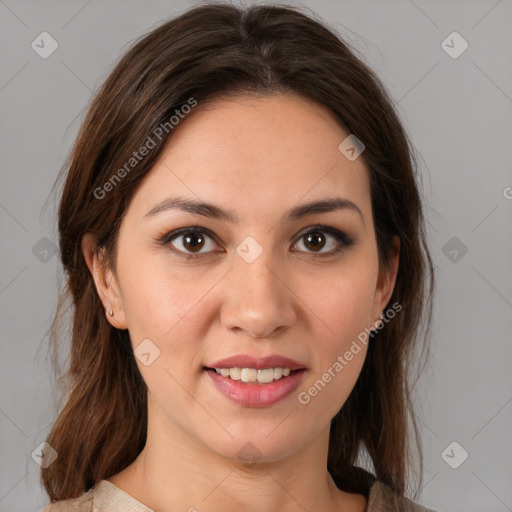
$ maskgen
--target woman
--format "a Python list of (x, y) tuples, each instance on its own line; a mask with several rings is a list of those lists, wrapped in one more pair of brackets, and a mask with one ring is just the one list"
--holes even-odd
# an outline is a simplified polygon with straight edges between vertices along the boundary
[[(153, 30), (125, 54), (94, 99), (71, 154), (59, 210), (60, 250), (69, 285), (54, 319), (54, 343), (65, 302), (71, 296), (74, 307), (71, 357), (66, 401), (46, 441), (57, 456), (41, 473), (52, 505), (45, 510), (173, 511), (178, 510), (341, 510), (346, 511), (427, 510), (405, 496), (414, 462), (407, 424), (411, 418), (418, 447), (421, 484), (421, 453), (411, 401), (411, 373), (421, 320), (430, 326), (433, 276), (411, 146), (381, 82), (329, 28), (293, 7), (261, 6), (241, 9), (224, 3), (199, 6)], [(356, 465), (364, 456), (372, 471)]]

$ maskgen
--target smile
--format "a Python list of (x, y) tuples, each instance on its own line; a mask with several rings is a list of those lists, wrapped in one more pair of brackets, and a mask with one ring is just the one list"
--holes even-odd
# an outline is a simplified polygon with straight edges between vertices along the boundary
[(302, 369), (293, 370), (281, 367), (260, 369), (250, 368), (205, 368), (204, 373), (220, 393), (237, 404), (247, 407), (268, 407), (286, 398), (296, 390), (306, 371)]

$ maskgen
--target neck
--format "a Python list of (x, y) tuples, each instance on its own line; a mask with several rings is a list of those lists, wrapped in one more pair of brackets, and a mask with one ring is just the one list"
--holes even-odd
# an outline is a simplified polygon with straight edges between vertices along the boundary
[(166, 512), (177, 510), (195, 511), (208, 510), (213, 512), (231, 510), (243, 510), (249, 512), (264, 510), (286, 512), (305, 510), (310, 512), (330, 510), (353, 512), (361, 512), (365, 509), (366, 499), (360, 495), (346, 493), (338, 489), (327, 470), (327, 457), (329, 430), (324, 430), (301, 449), (279, 460), (257, 460), (253, 463), (227, 457), (214, 452), (190, 433), (162, 419), (158, 421), (158, 414), (149, 414), (147, 439), (145, 447), (133, 464), (109, 480), (120, 488), (151, 509)]

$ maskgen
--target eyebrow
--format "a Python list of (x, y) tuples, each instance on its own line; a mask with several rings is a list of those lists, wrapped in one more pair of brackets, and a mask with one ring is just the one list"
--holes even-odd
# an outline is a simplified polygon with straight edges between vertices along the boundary
[[(188, 199), (183, 197), (174, 196), (166, 199), (158, 203), (149, 211), (145, 214), (144, 218), (151, 217), (163, 212), (171, 210), (181, 210), (193, 214), (233, 223), (237, 223), (239, 219), (235, 212), (227, 210), (210, 203)], [(286, 215), (289, 219), (296, 220), (309, 215), (323, 213), (338, 211), (352, 211), (359, 214), (364, 224), (364, 217), (359, 207), (353, 202), (344, 198), (327, 198), (329, 199), (319, 200), (297, 206), (288, 211)]]

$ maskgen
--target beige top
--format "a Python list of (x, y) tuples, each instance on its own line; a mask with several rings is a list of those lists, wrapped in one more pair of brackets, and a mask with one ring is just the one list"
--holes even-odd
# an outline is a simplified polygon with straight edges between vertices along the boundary
[[(123, 491), (107, 480), (101, 480), (92, 488), (77, 498), (57, 502), (45, 508), (42, 512), (156, 512)], [(399, 498), (390, 487), (379, 481), (375, 481), (371, 487), (365, 512), (437, 512), (431, 509), (426, 508), (406, 498)]]

